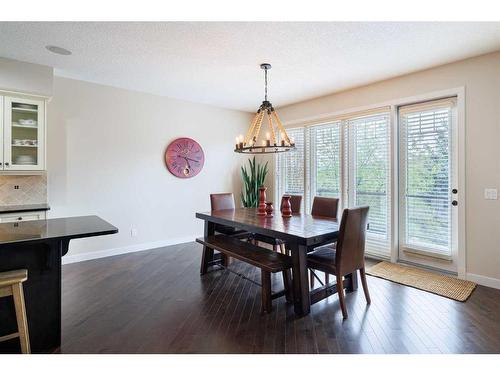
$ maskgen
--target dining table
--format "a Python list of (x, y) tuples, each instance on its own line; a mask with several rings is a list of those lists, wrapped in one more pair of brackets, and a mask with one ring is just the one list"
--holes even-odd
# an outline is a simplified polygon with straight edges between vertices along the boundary
[[(318, 247), (335, 242), (339, 235), (339, 223), (337, 219), (330, 218), (301, 213), (295, 213), (290, 217), (283, 217), (279, 211), (271, 217), (257, 215), (257, 208), (238, 208), (196, 213), (196, 217), (204, 221), (204, 238), (214, 235), (216, 231), (216, 225), (223, 225), (246, 231), (253, 234), (257, 234), (283, 241), (292, 259), (293, 297), (295, 315), (302, 316), (310, 314), (311, 304), (311, 298), (316, 301), (318, 293), (334, 294), (335, 286), (331, 287), (325, 286), (315, 293), (309, 291), (309, 286), (307, 262), (307, 254)], [(346, 288), (348, 292), (356, 290), (358, 286), (356, 273), (346, 276)], [(215, 264), (218, 260), (212, 251), (205, 261), (207, 265)]]

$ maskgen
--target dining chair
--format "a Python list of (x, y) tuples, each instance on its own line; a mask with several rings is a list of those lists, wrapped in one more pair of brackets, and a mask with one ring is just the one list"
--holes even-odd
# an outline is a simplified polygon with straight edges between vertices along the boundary
[[(211, 211), (219, 210), (235, 210), (235, 202), (233, 193), (215, 193), (210, 195)], [(226, 235), (231, 236), (245, 237), (247, 232), (243, 230), (238, 230), (230, 226), (215, 224), (215, 232)], [(223, 254), (222, 254), (223, 264), (225, 266), (229, 265), (231, 259)]]
[(355, 273), (359, 270), (363, 288), (367, 304), (371, 304), (371, 299), (369, 293), (366, 278), (364, 254), (365, 256), (365, 242), (366, 238), (367, 222), (369, 207), (365, 206), (343, 210), (339, 231), (339, 236), (336, 243), (323, 246), (318, 248), (307, 255), (307, 265), (309, 269), (318, 270), (327, 274), (335, 275), (336, 279), (336, 287), (344, 320), (348, 318), (347, 309), (345, 303), (345, 299), (343, 277), (350, 274)]
[[(211, 208), (212, 211), (219, 210), (235, 210), (235, 202), (233, 193), (216, 193), (214, 194), (210, 194), (210, 198)], [(235, 228), (225, 225), (217, 224), (215, 227), (215, 231), (226, 235), (233, 235), (245, 232), (241, 230), (236, 230)]]
[[(302, 196), (300, 195), (289, 195), (290, 197), (290, 201), (292, 212), (293, 213), (299, 213), (301, 212), (301, 208)], [(280, 212), (281, 212), (283, 205), (284, 201), (285, 201), (283, 197), (282, 197), (280, 205)]]
[[(323, 197), (314, 196), (311, 212), (311, 216), (319, 216), (331, 218), (336, 219), (337, 217), (339, 198)], [(315, 281), (313, 272), (311, 270), (310, 275), (310, 282), (311, 288), (314, 288)], [(329, 274), (325, 273), (325, 284), (329, 284)]]

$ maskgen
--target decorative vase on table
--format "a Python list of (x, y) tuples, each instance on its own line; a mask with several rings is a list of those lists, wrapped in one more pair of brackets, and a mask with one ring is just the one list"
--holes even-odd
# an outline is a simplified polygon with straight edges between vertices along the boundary
[(283, 200), (281, 209), (282, 217), (287, 218), (291, 217), (292, 215), (291, 200), (291, 196), (289, 195), (283, 195)]
[(259, 202), (257, 215), (261, 216), (265, 216), (266, 214), (266, 187), (262, 186), (260, 186), (259, 189)]
[(272, 202), (266, 202), (266, 217), (273, 217), (273, 207)]

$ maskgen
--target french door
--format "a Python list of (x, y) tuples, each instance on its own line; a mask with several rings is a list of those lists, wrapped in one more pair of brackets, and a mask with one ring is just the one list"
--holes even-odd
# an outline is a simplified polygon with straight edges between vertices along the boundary
[(453, 272), (457, 272), (457, 247), (458, 207), (457, 154), (457, 122), (455, 98), (447, 99), (400, 107), (398, 111), (399, 123), (399, 239), (398, 254), (399, 260)]

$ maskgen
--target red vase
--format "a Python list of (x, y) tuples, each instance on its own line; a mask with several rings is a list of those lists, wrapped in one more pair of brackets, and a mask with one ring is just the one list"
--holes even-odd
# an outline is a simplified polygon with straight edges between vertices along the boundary
[(259, 188), (259, 203), (258, 208), (257, 215), (261, 216), (265, 216), (266, 214), (266, 202), (265, 204), (266, 198), (266, 187), (262, 186), (260, 187)]
[(266, 202), (266, 217), (273, 217), (273, 207), (272, 202)]
[(289, 195), (284, 195), (283, 198), (282, 207), (281, 209), (282, 217), (287, 218), (291, 217), (292, 215), (291, 200), (291, 196)]

